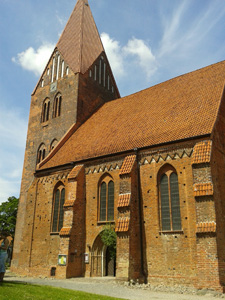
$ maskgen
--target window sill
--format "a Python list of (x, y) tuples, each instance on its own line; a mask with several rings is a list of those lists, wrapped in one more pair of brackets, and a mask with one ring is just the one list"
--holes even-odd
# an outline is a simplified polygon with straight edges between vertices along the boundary
[(184, 233), (183, 230), (173, 230), (169, 231), (159, 231), (159, 234), (183, 234)]
[(50, 232), (50, 235), (59, 235), (59, 232)]
[(115, 221), (113, 220), (109, 221), (105, 220), (107, 221), (99, 221), (98, 220), (97, 225), (109, 224), (113, 223), (111, 224), (115, 224)]

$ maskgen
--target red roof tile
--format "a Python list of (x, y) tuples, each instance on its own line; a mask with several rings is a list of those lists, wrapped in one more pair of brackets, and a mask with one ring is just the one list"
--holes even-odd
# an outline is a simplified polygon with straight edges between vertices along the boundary
[(39, 166), (42, 168), (47, 168), (85, 159), (122, 152), (136, 148), (145, 147), (204, 135), (211, 134), (216, 118), (218, 111), (224, 86), (225, 76), (225, 61), (221, 62), (170, 80), (129, 96), (112, 101), (106, 103), (81, 126), (76, 130), (58, 151), (52, 152), (52, 158), (48, 160), (48, 158)]
[(135, 155), (131, 155), (126, 157), (125, 158), (123, 162), (122, 166), (120, 170), (119, 175), (122, 175), (129, 174), (132, 170), (136, 157)]
[(87, 0), (78, 0), (76, 5), (59, 40), (56, 46), (63, 56), (65, 60), (70, 67), (73, 71), (75, 73), (79, 72), (84, 73), (93, 63), (104, 50), (97, 28), (94, 20)]
[(192, 157), (192, 164), (194, 164), (205, 163), (210, 162), (211, 152), (211, 141), (203, 141), (199, 143), (198, 143), (195, 145)]
[(196, 231), (197, 233), (212, 232), (216, 232), (216, 223), (214, 222), (201, 222), (202, 223), (198, 223), (196, 226)]
[(120, 194), (119, 197), (118, 203), (117, 207), (125, 207), (129, 206), (130, 202), (131, 195), (130, 193), (128, 194)]
[(73, 228), (69, 227), (63, 227), (60, 231), (59, 235), (62, 236), (70, 236), (71, 230)]
[(79, 173), (83, 166), (84, 165), (79, 165), (75, 166), (69, 174), (68, 179), (76, 179)]
[(194, 195), (195, 197), (200, 196), (214, 195), (213, 194), (213, 184), (211, 183), (201, 183), (199, 184), (194, 184), (193, 188), (194, 190)]
[(125, 232), (129, 230), (129, 224), (130, 220), (127, 216), (126, 218), (119, 218), (117, 221), (116, 227), (115, 230), (117, 232)]

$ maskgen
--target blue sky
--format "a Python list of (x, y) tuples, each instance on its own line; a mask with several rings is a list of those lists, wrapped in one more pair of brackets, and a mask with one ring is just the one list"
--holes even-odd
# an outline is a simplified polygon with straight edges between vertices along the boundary
[[(225, 59), (225, 4), (223, 0), (114, 0), (88, 0), (115, 76), (121, 95), (124, 96), (133, 93), (174, 77)], [(19, 196), (30, 102), (30, 96), (61, 33), (75, 5), (76, 0), (50, 0), (46, 1), (16, 0), (0, 0), (0, 37), (1, 41), (0, 52), (0, 108), (0, 203), (6, 201), (9, 196)]]

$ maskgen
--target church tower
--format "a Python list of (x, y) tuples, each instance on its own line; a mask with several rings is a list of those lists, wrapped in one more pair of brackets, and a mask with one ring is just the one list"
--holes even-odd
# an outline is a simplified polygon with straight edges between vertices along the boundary
[(106, 102), (120, 97), (115, 81), (94, 20), (87, 0), (78, 0), (74, 9), (58, 42), (32, 94), (25, 154), (18, 214), (14, 247), (13, 268), (18, 270), (28, 266), (29, 262), (27, 261), (28, 253), (23, 253), (24, 245), (24, 237), (28, 220), (32, 222), (32, 217), (27, 215), (27, 209), (32, 201), (27, 198), (27, 191), (32, 183), (37, 165), (49, 155), (53, 149), (62, 138), (68, 130), (75, 131), (91, 115)]

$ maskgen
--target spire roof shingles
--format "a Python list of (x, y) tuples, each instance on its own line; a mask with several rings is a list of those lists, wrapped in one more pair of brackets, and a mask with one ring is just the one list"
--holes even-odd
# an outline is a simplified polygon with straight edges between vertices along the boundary
[(71, 15), (59, 40), (56, 46), (74, 73), (80, 72), (84, 74), (97, 58), (104, 50), (97, 28), (94, 20), (87, 0), (78, 0), (76, 5)]

